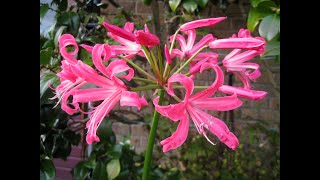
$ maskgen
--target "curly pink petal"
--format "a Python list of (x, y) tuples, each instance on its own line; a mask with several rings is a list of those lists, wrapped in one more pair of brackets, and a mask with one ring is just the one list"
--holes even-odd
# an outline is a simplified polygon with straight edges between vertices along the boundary
[(91, 54), (92, 54), (93, 46), (86, 45), (84, 44), (79, 45), (86, 50)]
[(124, 60), (115, 60), (111, 62), (106, 69), (108, 76), (108, 77), (113, 78), (113, 76), (118, 75), (116, 74), (121, 73), (127, 71), (128, 71), (128, 74), (126, 75), (121, 76), (121, 78), (123, 78), (129, 81), (133, 78), (134, 74), (134, 70), (130, 67), (128, 66)]
[(132, 22), (126, 22), (123, 29), (131, 33), (134, 29), (134, 23)]
[(184, 87), (185, 87), (186, 91), (184, 99), (184, 101), (187, 101), (193, 91), (194, 87), (194, 83), (192, 79), (184, 75), (180, 74), (173, 74), (168, 80), (168, 94), (172, 96), (176, 96), (175, 95), (172, 88), (172, 83), (177, 82), (181, 83)]
[[(58, 40), (59, 44), (59, 48), (61, 56), (70, 63), (76, 63), (77, 61), (78, 60), (74, 58), (74, 55), (78, 54), (79, 49), (75, 39), (71, 34), (64, 34), (60, 36)], [(67, 51), (67, 46), (70, 46), (75, 48), (74, 51), (70, 52)]]
[(175, 149), (179, 147), (184, 143), (187, 138), (189, 127), (189, 122), (190, 124), (189, 118), (187, 114), (185, 114), (182, 119), (181, 119), (175, 132), (169, 137), (161, 141), (160, 143), (163, 147), (163, 152), (167, 152), (170, 150)]
[(136, 92), (124, 91), (123, 91), (121, 95), (120, 101), (120, 105), (123, 106), (135, 106), (140, 110), (142, 106), (147, 106), (148, 104), (144, 97), (140, 98), (139, 97), (137, 93)]
[(166, 59), (168, 64), (171, 64), (172, 61), (171, 58), (169, 51), (169, 50), (166, 44), (165, 44), (164, 48), (165, 56)]
[(133, 35), (133, 34), (126, 30), (114, 25), (106, 23), (107, 22), (103, 22), (102, 24), (106, 29), (114, 34), (123, 38), (131, 41), (135, 41), (135, 39)]
[(204, 98), (211, 97), (216, 91), (219, 87), (223, 85), (224, 81), (224, 76), (223, 72), (219, 66), (211, 63), (204, 63), (201, 65), (200, 72), (201, 74), (205, 68), (211, 68), (215, 71), (216, 75), (215, 80), (212, 85), (208, 88), (196, 94), (191, 97), (190, 96), (190, 100), (195, 101), (195, 100)]
[(193, 29), (186, 31), (186, 33), (188, 37), (187, 41), (186, 48), (187, 51), (191, 50), (194, 44), (196, 37), (196, 31)]
[(217, 18), (210, 18), (197, 20), (193, 21), (183, 24), (180, 28), (181, 31), (188, 31), (186, 30), (194, 29), (202, 27), (213, 26), (218, 23), (227, 18), (225, 17), (221, 17)]
[(194, 101), (190, 102), (190, 103), (192, 106), (202, 110), (208, 110), (223, 111), (227, 111), (235, 109), (241, 106), (243, 102), (238, 99), (236, 94), (231, 95), (233, 96), (218, 97), (212, 98), (207, 98)]
[(266, 42), (261, 38), (228, 38), (226, 39), (221, 39), (215, 40), (210, 43), (209, 42), (209, 47), (215, 49), (229, 48), (244, 49), (254, 49), (258, 50), (263, 48), (265, 46)]
[(183, 103), (173, 104), (172, 104), (165, 106), (158, 105), (159, 97), (158, 97), (154, 99), (153, 102), (154, 105), (156, 110), (162, 115), (174, 121), (180, 120), (184, 118), (183, 117), (185, 113), (185, 105)]
[[(96, 44), (93, 49), (92, 52), (92, 59), (93, 63), (98, 70), (106, 76), (110, 78), (107, 70), (106, 71), (106, 66), (102, 63), (109, 60), (111, 55), (111, 49), (109, 45), (105, 44)], [(103, 60), (102, 58), (103, 56)]]
[(192, 49), (190, 49), (189, 54), (193, 54), (195, 53), (201, 48), (206, 45), (210, 42), (214, 40), (214, 38), (211, 34), (207, 34), (209, 35), (204, 36), (201, 40), (192, 47)]
[(242, 97), (253, 100), (260, 100), (264, 98), (267, 94), (267, 92), (263, 91), (259, 91), (247, 89), (239, 87), (235, 87), (226, 85), (222, 85), (224, 86), (219, 87), (219, 91), (228, 94), (232, 94), (236, 93), (239, 97)]
[(86, 126), (88, 129), (88, 131), (86, 139), (88, 144), (90, 144), (94, 142), (95, 141), (99, 141), (99, 139), (96, 134), (98, 128), (100, 124), (104, 118), (112, 109), (120, 99), (122, 90), (119, 90), (112, 94), (109, 94), (108, 98), (107, 98), (98, 106), (96, 108), (92, 114), (89, 121), (87, 122)]

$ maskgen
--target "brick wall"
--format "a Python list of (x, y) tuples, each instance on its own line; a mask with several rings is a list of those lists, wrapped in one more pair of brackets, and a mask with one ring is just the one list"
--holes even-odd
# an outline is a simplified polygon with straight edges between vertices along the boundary
[[(260, 78), (253, 84), (253, 87), (258, 90), (263, 90), (268, 92), (267, 97), (259, 101), (250, 101), (242, 98), (244, 105), (240, 108), (234, 111), (235, 134), (239, 133), (248, 123), (253, 123), (259, 121), (266, 121), (271, 122), (274, 126), (279, 127), (280, 119), (280, 99), (279, 94), (276, 93), (274, 86), (280, 86), (280, 65), (271, 60), (264, 63), (257, 61), (260, 65), (262, 74)], [(246, 28), (246, 20), (250, 5), (248, 0), (238, 0), (238, 2), (229, 4), (228, 9), (223, 10), (210, 3), (206, 9), (201, 14), (202, 18), (211, 17), (227, 16), (228, 18), (212, 28), (210, 28), (210, 32), (215, 36), (219, 38), (223, 38), (230, 37), (233, 33), (237, 33), (240, 28)], [(148, 135), (148, 131), (144, 125), (129, 125), (117, 122), (112, 125), (118, 141), (124, 136), (129, 136), (138, 153), (143, 153), (146, 147)], [(119, 0), (117, 1), (126, 11), (134, 13), (132, 17), (136, 23), (144, 24), (145, 21), (152, 19), (152, 12), (150, 7), (143, 4), (143, 0)], [(72, 179), (70, 174), (68, 173), (80, 159), (80, 146), (73, 148), (71, 155), (65, 163), (63, 160), (54, 160), (57, 170), (57, 179)], [(168, 37), (168, 25), (164, 23), (166, 19), (165, 12), (167, 8), (163, 2), (158, 0), (160, 15), (161, 23), (160, 21), (162, 37)], [(100, 12), (106, 16), (107, 21), (111, 21), (119, 11), (110, 4), (107, 9)], [(198, 78), (197, 82), (204, 85), (207, 85), (212, 82), (214, 78), (207, 73), (203, 73)], [(149, 103), (150, 106), (142, 109), (141, 114), (151, 114), (153, 111), (152, 103)], [(144, 95), (149, 101), (154, 98), (151, 91), (144, 94)], [(135, 108), (118, 106), (114, 109), (136, 110)], [(234, 77), (234, 84), (241, 86), (241, 83)], [(108, 3), (108, 0), (102, 0), (102, 2)]]

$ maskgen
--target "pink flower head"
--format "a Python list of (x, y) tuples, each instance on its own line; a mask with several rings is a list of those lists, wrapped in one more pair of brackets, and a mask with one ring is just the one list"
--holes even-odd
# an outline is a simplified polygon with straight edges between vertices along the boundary
[(225, 17), (219, 17), (217, 18), (210, 18), (197, 20), (193, 21), (183, 24), (180, 28), (181, 31), (185, 31), (198, 28), (201, 27), (213, 26), (218, 23), (227, 18)]
[[(134, 74), (133, 69), (128, 66), (125, 61), (117, 60), (111, 61), (107, 67), (101, 62), (108, 62), (111, 55), (111, 47), (103, 44), (96, 44), (92, 50), (92, 56), (95, 67), (100, 71), (101, 75), (91, 67), (79, 60), (72, 64), (67, 61), (63, 61), (62, 68), (62, 72), (58, 73), (61, 83), (56, 89), (57, 94), (62, 94), (62, 109), (69, 114), (72, 114), (79, 110), (79, 103), (85, 103), (89, 102), (102, 101), (98, 106), (94, 107), (90, 114), (91, 114), (90, 119), (87, 123), (88, 132), (86, 139), (87, 143), (90, 144), (95, 141), (99, 141), (99, 137), (95, 134), (99, 125), (103, 119), (120, 100), (120, 106), (136, 106), (139, 110), (143, 106), (148, 105), (144, 97), (140, 98), (137, 93), (128, 91), (126, 86), (120, 79), (122, 78), (127, 80), (131, 80)], [(73, 108), (69, 106), (68, 99), (71, 95), (72, 99), (72, 104)], [(118, 78), (118, 74), (126, 71), (129, 73)], [(84, 85), (90, 85), (95, 87), (89, 88), (84, 88)]]
[[(207, 35), (202, 38), (199, 42), (194, 45), (194, 44), (196, 37), (196, 31), (193, 29), (186, 31), (187, 37), (188, 35), (187, 42), (185, 39), (182, 35), (178, 34), (177, 33), (176, 39), (180, 44), (180, 46), (181, 50), (177, 49), (173, 49), (172, 52), (171, 56), (174, 57), (174, 56), (178, 56), (182, 59), (184, 57), (189, 58), (199, 50), (199, 49), (208, 44), (214, 40), (214, 37), (210, 34)], [(202, 52), (197, 55), (193, 60), (194, 61), (199, 61), (206, 57), (212, 57), (210, 58), (212, 62), (217, 62), (218, 58), (218, 54), (211, 52)], [(171, 44), (174, 36), (171, 36), (170, 38), (170, 42)]]
[(237, 137), (230, 131), (224, 122), (214, 117), (203, 111), (204, 110), (209, 110), (226, 111), (234, 109), (242, 105), (242, 102), (238, 99), (236, 93), (231, 96), (211, 98), (211, 97), (222, 84), (224, 80), (223, 73), (219, 66), (208, 63), (204, 63), (201, 67), (200, 73), (207, 68), (213, 68), (216, 73), (216, 78), (213, 84), (207, 89), (191, 96), (192, 92), (194, 88), (194, 84), (191, 78), (178, 73), (168, 79), (168, 94), (175, 97), (172, 87), (172, 83), (179, 82), (185, 87), (186, 91), (185, 96), (183, 101), (177, 104), (173, 104), (166, 106), (162, 106), (158, 105), (159, 96), (153, 102), (157, 111), (164, 116), (174, 121), (180, 121), (176, 131), (169, 137), (160, 142), (163, 147), (163, 153), (177, 148), (183, 144), (187, 137), (189, 126), (189, 116), (192, 119), (199, 133), (204, 135), (208, 141), (212, 143), (206, 135), (205, 130), (206, 129), (217, 136), (219, 140), (226, 144), (231, 149), (235, 150), (239, 144)]

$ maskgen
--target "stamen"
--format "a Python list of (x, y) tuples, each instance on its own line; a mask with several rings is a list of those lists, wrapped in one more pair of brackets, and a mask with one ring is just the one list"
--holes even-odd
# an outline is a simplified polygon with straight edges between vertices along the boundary
[(203, 128), (204, 124), (207, 129), (208, 127), (209, 126), (203, 123), (200, 124), (201, 133), (199, 134), (203, 134), (203, 135), (207, 140), (208, 141), (213, 145), (217, 145), (211, 141), (207, 136), (205, 130)]

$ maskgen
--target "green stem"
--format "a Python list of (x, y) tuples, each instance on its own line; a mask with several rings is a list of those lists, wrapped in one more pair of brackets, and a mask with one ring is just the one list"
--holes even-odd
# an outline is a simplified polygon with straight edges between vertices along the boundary
[(180, 27), (175, 33), (169, 50), (170, 55), (172, 51), (174, 46), (175, 40), (177, 35), (180, 30)]
[(130, 91), (141, 91), (148, 90), (152, 90), (160, 88), (160, 86), (158, 85), (146, 85), (148, 86), (134, 87), (130, 87)]
[(132, 80), (135, 80), (144, 82), (148, 83), (157, 84), (157, 82), (149, 79), (141, 78), (137, 77), (133, 77)]
[(177, 74), (175, 73), (180, 73), (194, 58), (195, 56), (199, 54), (202, 50), (208, 47), (208, 45), (206, 45), (201, 48), (188, 59), (185, 63), (186, 64), (184, 64), (174, 73)]
[[(149, 136), (148, 141), (147, 149), (144, 161), (144, 165), (143, 172), (142, 180), (146, 180), (149, 179), (150, 166), (152, 155), (153, 148), (155, 139), (156, 131), (159, 119), (159, 113), (155, 110), (154, 109), (154, 114), (152, 122), (152, 124)], [(162, 89), (158, 89), (158, 94), (160, 97), (158, 102), (160, 106), (162, 103), (162, 102), (164, 94), (164, 90)]]
[(123, 56), (119, 55), (118, 57), (125, 60), (125, 61), (131, 65), (137, 70), (141, 72), (141, 73), (145, 75), (151, 79), (155, 81), (157, 81), (156, 78), (155, 78), (141, 68), (130, 60), (126, 58)]

